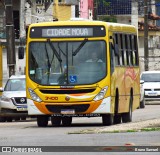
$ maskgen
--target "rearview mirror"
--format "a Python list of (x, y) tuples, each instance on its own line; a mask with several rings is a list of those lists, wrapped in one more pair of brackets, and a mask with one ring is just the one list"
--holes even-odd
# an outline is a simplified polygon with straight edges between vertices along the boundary
[(144, 82), (144, 80), (140, 80), (140, 84), (143, 84)]
[(18, 59), (23, 59), (24, 57), (24, 47), (19, 47), (18, 52)]

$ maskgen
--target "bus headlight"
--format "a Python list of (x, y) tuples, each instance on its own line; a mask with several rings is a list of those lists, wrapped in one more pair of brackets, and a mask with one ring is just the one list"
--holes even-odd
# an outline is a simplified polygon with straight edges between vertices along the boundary
[(100, 92), (93, 100), (96, 101), (103, 99), (108, 89), (108, 86), (107, 86), (103, 88)]
[(30, 94), (30, 95), (34, 101), (41, 102), (42, 101), (38, 95), (30, 88), (28, 88), (28, 90)]

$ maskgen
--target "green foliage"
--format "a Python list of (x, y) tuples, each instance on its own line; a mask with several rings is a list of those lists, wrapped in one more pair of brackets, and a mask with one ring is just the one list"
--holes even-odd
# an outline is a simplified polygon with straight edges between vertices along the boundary
[(106, 0), (97, 0), (97, 3), (100, 4), (101, 3), (105, 6), (109, 6), (110, 4), (110, 2), (106, 2)]
[(117, 23), (117, 18), (115, 16), (111, 15), (112, 16), (101, 16), (99, 19), (106, 22), (110, 22)]

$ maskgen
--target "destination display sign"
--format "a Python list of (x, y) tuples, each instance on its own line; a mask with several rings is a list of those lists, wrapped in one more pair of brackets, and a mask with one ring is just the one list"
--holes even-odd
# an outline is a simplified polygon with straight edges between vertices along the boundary
[(42, 37), (69, 37), (84, 36), (93, 36), (93, 28), (53, 28), (51, 29), (42, 29)]
[(102, 37), (106, 36), (106, 32), (104, 27), (102, 26), (97, 26), (79, 27), (75, 26), (77, 27), (69, 26), (71, 27), (37, 27), (31, 28), (30, 35), (31, 38), (70, 38), (91, 37)]

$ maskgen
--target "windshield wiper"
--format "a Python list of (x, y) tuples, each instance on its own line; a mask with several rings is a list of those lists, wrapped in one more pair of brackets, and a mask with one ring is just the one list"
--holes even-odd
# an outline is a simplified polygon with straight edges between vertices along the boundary
[(47, 82), (49, 85), (49, 79), (50, 75), (51, 65), (49, 58), (48, 51), (47, 52), (46, 42), (45, 44), (45, 48), (47, 60), (47, 66), (48, 64), (47, 69), (48, 73), (46, 74), (48, 75)]
[(52, 50), (57, 58), (59, 62), (62, 62), (62, 60), (59, 55), (52, 43), (51, 44), (50, 39), (47, 39), (47, 41), (52, 49)]
[(84, 40), (78, 47), (72, 54), (74, 56), (78, 53), (88, 40), (88, 39), (85, 38)]

